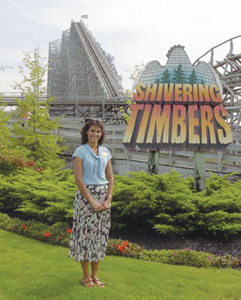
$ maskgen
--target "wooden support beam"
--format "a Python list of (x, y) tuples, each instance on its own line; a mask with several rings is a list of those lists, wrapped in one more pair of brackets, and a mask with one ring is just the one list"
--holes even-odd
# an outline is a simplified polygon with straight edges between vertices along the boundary
[(194, 163), (194, 189), (199, 192), (205, 190), (205, 152), (195, 151), (194, 150), (194, 155), (193, 159)]
[(148, 163), (148, 173), (152, 175), (153, 174), (158, 174), (159, 158), (159, 150), (155, 151), (151, 150), (149, 150)]

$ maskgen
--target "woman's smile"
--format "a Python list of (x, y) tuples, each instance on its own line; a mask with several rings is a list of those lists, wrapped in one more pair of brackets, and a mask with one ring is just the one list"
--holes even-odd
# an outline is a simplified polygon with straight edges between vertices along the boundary
[(102, 133), (101, 128), (98, 126), (92, 125), (88, 130), (86, 133), (88, 137), (88, 141), (93, 142), (98, 142), (98, 141), (101, 137)]

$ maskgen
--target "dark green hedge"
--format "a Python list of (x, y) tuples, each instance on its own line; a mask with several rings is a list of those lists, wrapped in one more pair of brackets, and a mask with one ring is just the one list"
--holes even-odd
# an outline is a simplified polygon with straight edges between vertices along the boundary
[(138, 173), (130, 172), (130, 177), (124, 176), (116, 176), (115, 190), (112, 217), (114, 227), (125, 227), (139, 229), (143, 231), (155, 230), (161, 234), (169, 236), (196, 234), (206, 236), (215, 236), (227, 239), (241, 232), (241, 181), (237, 181), (233, 184), (225, 177), (221, 177), (214, 174), (206, 181), (206, 190), (198, 193), (193, 190), (193, 177), (183, 178), (174, 170), (169, 174), (157, 175), (150, 176), (143, 172)]
[(22, 168), (13, 172), (8, 176), (4, 175), (0, 175), (0, 211), (7, 214), (12, 215), (16, 214), (18, 217), (18, 212), (24, 213), (20, 216), (25, 216), (28, 218), (32, 218), (38, 221), (52, 224), (58, 222), (66, 222), (70, 224), (72, 223), (73, 209), (73, 205), (76, 188), (74, 181), (73, 172), (69, 169), (61, 171), (47, 170), (40, 173), (30, 169)]
[[(144, 172), (132, 172), (127, 176), (115, 175), (115, 186), (112, 207), (112, 229), (120, 229), (125, 228), (129, 230), (147, 232), (154, 232), (171, 237), (188, 235), (192, 234), (206, 236), (214, 236), (227, 239), (239, 234), (241, 230), (241, 180), (231, 183), (227, 177), (221, 177), (214, 174), (206, 180), (206, 190), (202, 192), (195, 192), (193, 188), (193, 177), (183, 178), (174, 170), (170, 173), (161, 175), (149, 175)], [(0, 174), (0, 211), (12, 215), (21, 212), (23, 218), (32, 219), (50, 224), (58, 222), (72, 223), (73, 205), (76, 189), (73, 175), (71, 170), (58, 171), (46, 170), (41, 173), (26, 168), (17, 170), (8, 176)]]

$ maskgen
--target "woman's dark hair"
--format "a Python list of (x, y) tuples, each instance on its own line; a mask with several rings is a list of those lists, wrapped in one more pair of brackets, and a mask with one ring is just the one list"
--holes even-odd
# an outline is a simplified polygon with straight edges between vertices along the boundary
[(81, 130), (81, 143), (82, 145), (88, 143), (88, 137), (86, 132), (87, 132), (92, 125), (97, 126), (101, 128), (101, 137), (98, 142), (98, 145), (102, 145), (103, 142), (105, 137), (105, 131), (103, 123), (99, 120), (94, 119), (90, 119), (90, 120), (86, 122)]

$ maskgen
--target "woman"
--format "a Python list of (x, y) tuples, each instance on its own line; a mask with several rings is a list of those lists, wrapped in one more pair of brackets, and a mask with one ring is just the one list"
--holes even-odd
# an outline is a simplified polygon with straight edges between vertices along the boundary
[[(83, 278), (80, 283), (86, 287), (95, 287), (93, 286), (105, 287), (104, 283), (99, 280), (97, 276), (100, 260), (104, 259), (110, 227), (110, 211), (114, 181), (111, 163), (111, 156), (109, 150), (102, 146), (105, 135), (104, 127), (102, 122), (98, 120), (89, 120), (83, 127), (81, 131), (82, 145), (76, 149), (73, 155), (74, 161), (74, 169), (75, 181), (78, 187), (74, 204), (74, 210), (73, 225), (71, 237), (69, 257), (75, 257), (75, 260), (81, 262), (83, 273)], [(89, 261), (91, 265), (91, 275), (89, 271)]]

